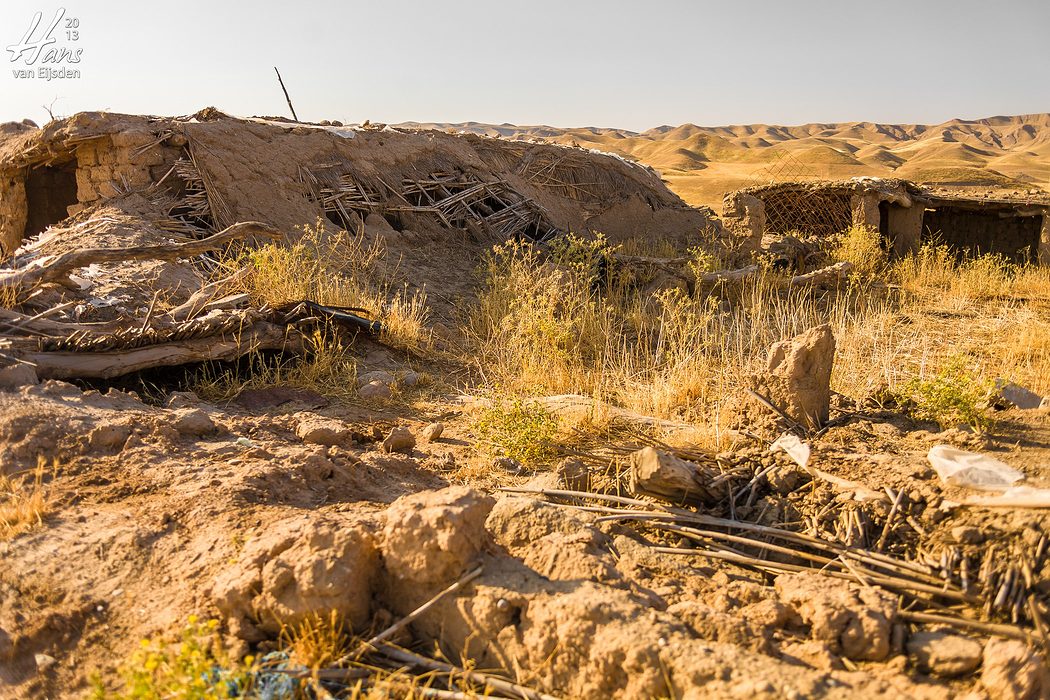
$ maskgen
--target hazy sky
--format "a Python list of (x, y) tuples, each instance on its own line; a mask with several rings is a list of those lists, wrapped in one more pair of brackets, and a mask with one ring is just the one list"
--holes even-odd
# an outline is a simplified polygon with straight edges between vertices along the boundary
[[(641, 130), (663, 124), (801, 123), (857, 120), (934, 123), (948, 119), (1050, 111), (1050, 0), (705, 1), (414, 1), (321, 2), (259, 0), (253, 3), (116, 1), (52, 3), (41, 0), (3, 0), (0, 4), (0, 50), (5, 68), (0, 80), (0, 121), (26, 118), (46, 122), (45, 104), (58, 116), (89, 109), (179, 116), (210, 105), (237, 115), (289, 115), (272, 68), (279, 66), (301, 120), (339, 119), (347, 122), (468, 121), (566, 126), (612, 126)], [(21, 42), (36, 11), (43, 15), (33, 41), (44, 34), (59, 7), (66, 10), (50, 44), (31, 66), (32, 50), (14, 59), (6, 47)], [(43, 66), (80, 70), (80, 78), (41, 80), (36, 73)], [(77, 65), (55, 54), (47, 64), (46, 50), (82, 50)], [(17, 69), (32, 70), (32, 79), (15, 78)], [(65, 33), (79, 31), (75, 43)]]

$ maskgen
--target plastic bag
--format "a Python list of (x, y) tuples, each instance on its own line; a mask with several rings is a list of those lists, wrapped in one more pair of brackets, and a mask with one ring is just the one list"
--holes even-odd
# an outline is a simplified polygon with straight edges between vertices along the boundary
[(936, 445), (928, 452), (928, 459), (943, 482), (951, 485), (981, 490), (1005, 490), (1025, 478), (1024, 474), (989, 456), (963, 450), (946, 445)]

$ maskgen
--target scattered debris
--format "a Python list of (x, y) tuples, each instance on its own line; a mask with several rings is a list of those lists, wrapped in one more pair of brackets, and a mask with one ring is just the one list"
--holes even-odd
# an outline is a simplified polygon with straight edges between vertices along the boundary
[(1024, 474), (993, 458), (946, 445), (936, 445), (929, 450), (928, 459), (943, 483), (968, 488), (983, 490), (994, 490), (1007, 489), (1025, 478)]

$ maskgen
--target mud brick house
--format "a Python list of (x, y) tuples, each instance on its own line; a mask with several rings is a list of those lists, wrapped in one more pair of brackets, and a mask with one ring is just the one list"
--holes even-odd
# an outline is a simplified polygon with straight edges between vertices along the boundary
[(796, 231), (813, 235), (832, 235), (855, 225), (862, 225), (880, 230), (888, 249), (899, 255), (915, 249), (925, 241), (939, 240), (962, 252), (1000, 254), (1016, 262), (1050, 264), (1050, 201), (1034, 201), (933, 192), (906, 180), (863, 177), (844, 181), (790, 182), (745, 188), (729, 194), (724, 198), (724, 222), (728, 227), (760, 240), (766, 234), (781, 235)]

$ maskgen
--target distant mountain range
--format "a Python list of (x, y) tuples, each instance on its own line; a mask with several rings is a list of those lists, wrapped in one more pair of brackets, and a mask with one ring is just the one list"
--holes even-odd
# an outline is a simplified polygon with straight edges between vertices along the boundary
[(456, 130), (511, 139), (535, 139), (608, 151), (651, 165), (690, 203), (713, 205), (718, 211), (723, 193), (748, 184), (776, 179), (844, 178), (862, 175), (893, 176), (939, 185), (1016, 189), (1035, 187), (1050, 189), (1050, 113), (967, 120), (956, 119), (936, 125), (882, 124), (867, 122), (806, 124), (801, 126), (751, 125), (705, 127), (692, 124), (658, 127), (641, 132), (609, 128), (494, 125), (471, 122), (457, 124), (407, 123), (398, 126)]

